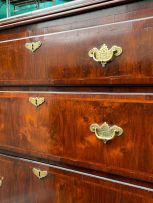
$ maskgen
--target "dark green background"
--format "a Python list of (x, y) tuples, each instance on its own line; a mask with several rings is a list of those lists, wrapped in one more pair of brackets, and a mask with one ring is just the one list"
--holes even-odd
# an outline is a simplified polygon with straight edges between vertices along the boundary
[[(19, 7), (18, 12), (15, 13), (17, 14), (23, 14), (23, 13), (32, 11), (36, 10), (36, 5), (34, 4), (32, 5), (25, 6), (23, 7)], [(3, 18), (7, 17), (6, 16), (6, 5), (4, 4), (2, 4), (1, 0), (0, 1), (0, 19)], [(52, 2), (47, 2), (45, 3), (41, 3), (40, 6), (41, 9), (50, 7), (52, 6)], [(70, 0), (56, 0), (56, 4), (60, 4), (72, 1)], [(11, 6), (11, 16), (15, 15), (14, 14), (14, 10), (13, 12), (14, 9), (12, 4)]]

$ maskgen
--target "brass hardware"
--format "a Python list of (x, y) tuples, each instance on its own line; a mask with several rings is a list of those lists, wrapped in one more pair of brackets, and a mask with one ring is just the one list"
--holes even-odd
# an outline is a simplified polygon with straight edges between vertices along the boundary
[(33, 104), (33, 105), (37, 107), (44, 103), (45, 101), (44, 97), (29, 97), (29, 102)]
[(122, 54), (122, 48), (115, 45), (110, 48), (112, 49), (108, 49), (107, 45), (105, 44), (104, 44), (100, 47), (99, 51), (97, 48), (93, 48), (89, 51), (88, 55), (90, 56), (88, 57), (92, 57), (94, 61), (99, 62), (101, 63), (104, 68), (107, 63), (108, 62), (112, 61), (113, 57), (114, 56), (118, 56)]
[(1, 177), (0, 180), (0, 187), (1, 187), (3, 183), (3, 179), (5, 178)]
[(114, 139), (117, 136), (119, 136), (123, 134), (123, 130), (122, 128), (117, 126), (118, 125), (109, 126), (105, 121), (102, 125), (98, 125), (97, 123), (91, 125), (90, 127), (90, 131), (95, 133), (96, 137), (99, 139), (103, 140), (103, 141), (106, 145), (107, 141)]
[(45, 178), (48, 174), (48, 172), (47, 171), (43, 171), (39, 169), (33, 168), (32, 170), (35, 176), (39, 178), (40, 179)]
[(26, 43), (25, 46), (25, 47), (32, 52), (34, 52), (41, 47), (42, 43), (41, 41), (39, 41), (37, 42)]

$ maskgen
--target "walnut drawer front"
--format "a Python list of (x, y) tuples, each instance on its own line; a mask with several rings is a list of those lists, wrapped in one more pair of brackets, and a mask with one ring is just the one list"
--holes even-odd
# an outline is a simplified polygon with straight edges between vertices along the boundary
[[(153, 181), (153, 127), (152, 123), (153, 105), (153, 94), (122, 94), (116, 93), (112, 94), (106, 93), (86, 93), (43, 92), (0, 92), (0, 150), (8, 150), (30, 156), (39, 157), (94, 169), (111, 173), (120, 174), (130, 177), (133, 177)], [(94, 132), (92, 127), (96, 122), (98, 126)], [(105, 138), (110, 138), (107, 143)], [(102, 129), (102, 124), (104, 125)]]
[(30, 203), (51, 203), (49, 202), (56, 203), (87, 203), (92, 202), (101, 203), (101, 201), (109, 203), (123, 203), (121, 202), (130, 203), (138, 203), (136, 202), (145, 203), (152, 203), (153, 199), (153, 193), (151, 188), (146, 188), (140, 189), (140, 186), (134, 185), (128, 185), (128, 183), (120, 182), (116, 183), (112, 180), (108, 178), (106, 179), (102, 177), (96, 176), (90, 177), (90, 174), (80, 173), (78, 171), (65, 169), (60, 167), (51, 166), (34, 162), (4, 156), (0, 155), (0, 201), (7, 203), (25, 203), (29, 202)]
[[(152, 47), (153, 39), (152, 37), (153, 33), (153, 20), (152, 16), (147, 18), (140, 19), (103, 25), (99, 25), (82, 29), (74, 29), (61, 32), (49, 33), (45, 35), (39, 35), (31, 37), (17, 38), (15, 34), (9, 41), (0, 41), (0, 84), (33, 85), (89, 85), (112, 84), (153, 84), (153, 63), (152, 59), (153, 51)], [(116, 48), (118, 47), (122, 48), (122, 53)], [(108, 51), (105, 46), (101, 46), (105, 44), (108, 48)]]

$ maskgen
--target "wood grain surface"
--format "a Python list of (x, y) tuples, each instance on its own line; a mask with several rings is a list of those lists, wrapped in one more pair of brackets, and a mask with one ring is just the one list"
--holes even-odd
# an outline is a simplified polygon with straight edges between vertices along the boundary
[[(64, 169), (41, 164), (42, 163), (34, 163), (29, 161), (1, 156), (0, 157), (0, 177), (4, 177), (2, 186), (0, 188), (0, 201), (3, 203), (53, 203), (96, 203), (124, 203), (153, 203), (153, 193), (146, 190), (128, 186), (113, 182), (113, 180), (106, 181), (99, 177), (95, 178), (91, 177), (87, 174), (79, 174), (75, 171), (67, 171)], [(33, 174), (32, 169), (35, 168), (48, 171), (48, 176), (43, 179), (39, 179)]]
[[(153, 41), (153, 0), (138, 1), (130, 0), (101, 0), (91, 1), (81, 0), (52, 8), (0, 21), (0, 154), (0, 178), (4, 177), (2, 186), (0, 188), (0, 203), (7, 203), (139, 203), (153, 203), (153, 117), (153, 63), (152, 59), (153, 53), (152, 45)], [(88, 56), (88, 51), (94, 47), (100, 48), (103, 43), (107, 44), (109, 48), (114, 45), (121, 46), (124, 54), (115, 58), (104, 68)], [(96, 123), (100, 125), (105, 122), (121, 127), (124, 131), (123, 135), (105, 144), (92, 133), (89, 128), (92, 123)], [(35, 42), (40, 40), (43, 44), (34, 54), (25, 48), (25, 43)], [(32, 172), (33, 167), (48, 171), (48, 176), (40, 181)], [(29, 97), (45, 97), (45, 102), (37, 108), (29, 102)], [(8, 157), (1, 154), (7, 154), (13, 157)]]
[[(153, 84), (152, 49), (152, 40), (153, 28), (152, 26), (153, 18), (147, 20), (143, 20), (136, 22), (131, 22), (108, 25), (109, 26), (99, 26), (60, 33), (51, 34), (46, 36), (32, 38), (14, 41), (6, 42), (5, 41), (0, 43), (0, 59), (1, 63), (0, 76), (0, 84), (46, 85), (85, 85), (116, 84)], [(88, 56), (88, 52), (94, 47), (100, 48), (103, 43), (106, 43), (110, 49), (114, 44), (123, 48), (123, 55), (114, 58), (113, 61), (108, 64), (104, 67)], [(42, 42), (42, 46), (34, 53), (25, 48), (25, 43), (33, 42), (40, 41)]]
[[(32, 155), (36, 157), (41, 157), (85, 167), (116, 174), (153, 181), (153, 144), (152, 124), (153, 94), (136, 94), (116, 93), (112, 94), (106, 93), (61, 93), (43, 93), (5, 92), (0, 92), (0, 121), (1, 125), (0, 130), (0, 149), (9, 150), (23, 154)], [(92, 123), (101, 124), (105, 122), (111, 125), (117, 125), (124, 130), (123, 136), (117, 138), (105, 144), (100, 140), (98, 140), (94, 133), (90, 132), (89, 128)], [(38, 107), (33, 106), (29, 101), (29, 97), (37, 97), (45, 97), (45, 103)]]

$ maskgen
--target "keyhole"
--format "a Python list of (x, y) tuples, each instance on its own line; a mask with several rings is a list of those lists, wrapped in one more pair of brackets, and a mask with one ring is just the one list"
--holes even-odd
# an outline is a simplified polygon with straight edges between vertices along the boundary
[(34, 44), (32, 42), (32, 50), (34, 50)]
[(41, 172), (39, 170), (39, 179), (41, 176)]
[(35, 102), (37, 106), (38, 104), (38, 102), (36, 98)]

